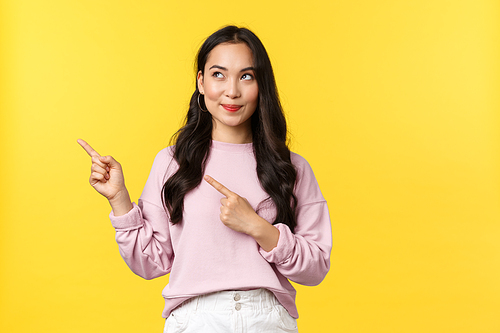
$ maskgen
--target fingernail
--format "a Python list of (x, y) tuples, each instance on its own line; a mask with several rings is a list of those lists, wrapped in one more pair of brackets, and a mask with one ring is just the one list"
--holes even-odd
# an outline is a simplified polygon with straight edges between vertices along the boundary
[(211, 178), (207, 175), (205, 175), (204, 178), (206, 181), (209, 181), (210, 179)]

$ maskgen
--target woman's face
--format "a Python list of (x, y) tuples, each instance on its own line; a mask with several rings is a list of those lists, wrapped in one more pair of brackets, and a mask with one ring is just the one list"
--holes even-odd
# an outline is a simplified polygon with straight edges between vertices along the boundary
[(251, 51), (245, 43), (232, 44), (224, 43), (217, 46), (210, 51), (204, 70), (204, 74), (198, 73), (198, 89), (204, 96), (205, 105), (212, 116), (214, 126), (212, 138), (218, 141), (251, 141), (251, 116), (255, 112), (258, 101), (258, 87), (253, 66), (253, 56)]

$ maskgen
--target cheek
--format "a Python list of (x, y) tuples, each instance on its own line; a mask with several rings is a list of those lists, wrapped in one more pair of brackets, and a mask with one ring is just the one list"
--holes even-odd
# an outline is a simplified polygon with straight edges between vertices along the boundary
[(256, 104), (258, 101), (258, 88), (254, 88), (256, 89), (252, 89), (248, 92), (247, 99), (249, 102), (254, 103)]
[(205, 94), (208, 99), (213, 100), (217, 100), (221, 95), (222, 91), (218, 85), (210, 84), (209, 84), (205, 86)]

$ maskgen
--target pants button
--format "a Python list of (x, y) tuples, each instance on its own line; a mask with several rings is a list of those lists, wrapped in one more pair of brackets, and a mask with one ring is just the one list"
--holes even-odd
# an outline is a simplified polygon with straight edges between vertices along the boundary
[(238, 303), (235, 305), (235, 308), (238, 312), (241, 308), (241, 305), (242, 304)]
[(241, 298), (240, 294), (236, 293), (234, 296), (234, 300), (237, 301), (239, 301)]

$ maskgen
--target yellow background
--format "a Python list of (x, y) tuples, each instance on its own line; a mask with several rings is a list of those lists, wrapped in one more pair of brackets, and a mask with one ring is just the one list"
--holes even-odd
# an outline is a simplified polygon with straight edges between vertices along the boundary
[(139, 197), (155, 154), (168, 144), (169, 138), (179, 127), (194, 86), (193, 59), (204, 38), (225, 24), (246, 25), (260, 36), (271, 57), (293, 137), (292, 148), (311, 163), (331, 211), (334, 239), (331, 271), (323, 283), (315, 288), (298, 286), (299, 328), (303, 332), (500, 332), (500, 2), (492, 0), (255, 1), (2, 0), (0, 14), (1, 117), (0, 332), (161, 332), (163, 326), (161, 290), (169, 277), (146, 281), (134, 275), (120, 258), (108, 216), (110, 207), (87, 183), (91, 162), (75, 140), (83, 137), (101, 154), (111, 154), (123, 164), (127, 184), (134, 202)]

